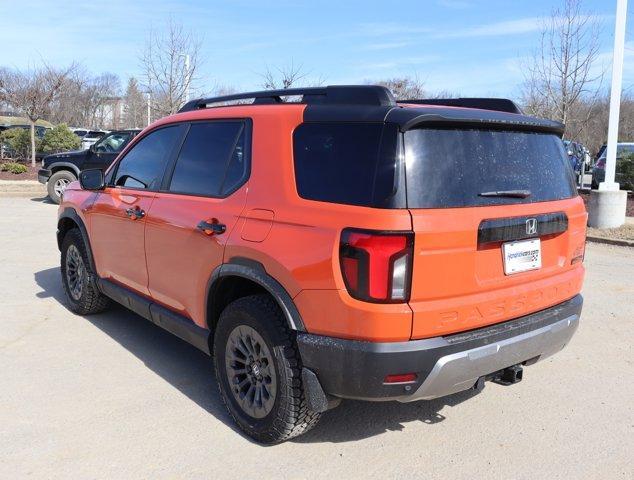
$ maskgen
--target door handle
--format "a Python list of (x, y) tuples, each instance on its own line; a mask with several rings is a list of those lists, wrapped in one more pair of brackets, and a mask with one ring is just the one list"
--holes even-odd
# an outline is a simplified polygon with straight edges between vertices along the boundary
[(145, 211), (139, 208), (140, 207), (136, 207), (134, 208), (129, 208), (125, 210), (126, 214), (130, 219), (135, 220), (143, 218), (145, 215)]
[(203, 233), (210, 236), (216, 234), (223, 234), (226, 230), (226, 225), (219, 223), (218, 219), (212, 218), (213, 219), (204, 220), (200, 221), (197, 226), (197, 229), (201, 230)]

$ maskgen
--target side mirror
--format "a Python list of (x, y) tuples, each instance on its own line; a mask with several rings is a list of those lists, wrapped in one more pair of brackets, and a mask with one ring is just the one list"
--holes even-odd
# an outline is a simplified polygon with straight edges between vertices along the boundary
[(85, 190), (103, 190), (105, 187), (104, 171), (100, 169), (88, 169), (80, 172), (79, 179), (81, 188)]

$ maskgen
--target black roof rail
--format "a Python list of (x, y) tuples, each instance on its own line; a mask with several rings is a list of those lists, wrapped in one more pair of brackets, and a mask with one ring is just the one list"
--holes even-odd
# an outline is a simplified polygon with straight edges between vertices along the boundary
[(485, 98), (469, 97), (467, 98), (449, 98), (445, 99), (439, 98), (430, 99), (400, 100), (397, 102), (402, 103), (434, 105), (450, 106), (497, 111), (520, 114), (523, 113), (520, 107), (511, 100), (502, 98)]
[(340, 105), (394, 106), (396, 103), (390, 90), (382, 86), (370, 85), (335, 85), (337, 86), (294, 88), (241, 93), (222, 96), (196, 99), (189, 102), (180, 109), (179, 113), (207, 108), (210, 104), (252, 99), (254, 104), (270, 104), (285, 103), (282, 97), (295, 96), (302, 96), (301, 100), (295, 103), (313, 104)]

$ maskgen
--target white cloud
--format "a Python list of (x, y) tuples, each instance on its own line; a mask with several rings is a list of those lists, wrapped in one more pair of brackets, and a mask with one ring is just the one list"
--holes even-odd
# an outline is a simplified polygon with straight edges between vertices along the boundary
[(543, 23), (543, 17), (528, 17), (525, 18), (481, 25), (473, 27), (459, 29), (452, 31), (448, 31), (434, 35), (438, 38), (456, 38), (479, 37), (508, 35), (530, 33), (540, 30)]

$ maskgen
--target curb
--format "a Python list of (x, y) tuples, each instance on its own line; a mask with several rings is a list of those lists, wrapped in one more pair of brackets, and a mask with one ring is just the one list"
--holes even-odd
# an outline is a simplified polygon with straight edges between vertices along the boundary
[(634, 248), (634, 241), (615, 239), (606, 238), (593, 236), (587, 236), (586, 238), (588, 242), (599, 243), (620, 246), (629, 247)]
[(15, 196), (18, 197), (32, 195), (41, 195), (46, 196), (47, 194), (46, 186), (36, 181), (30, 180), (0, 180), (0, 196), (5, 197)]

